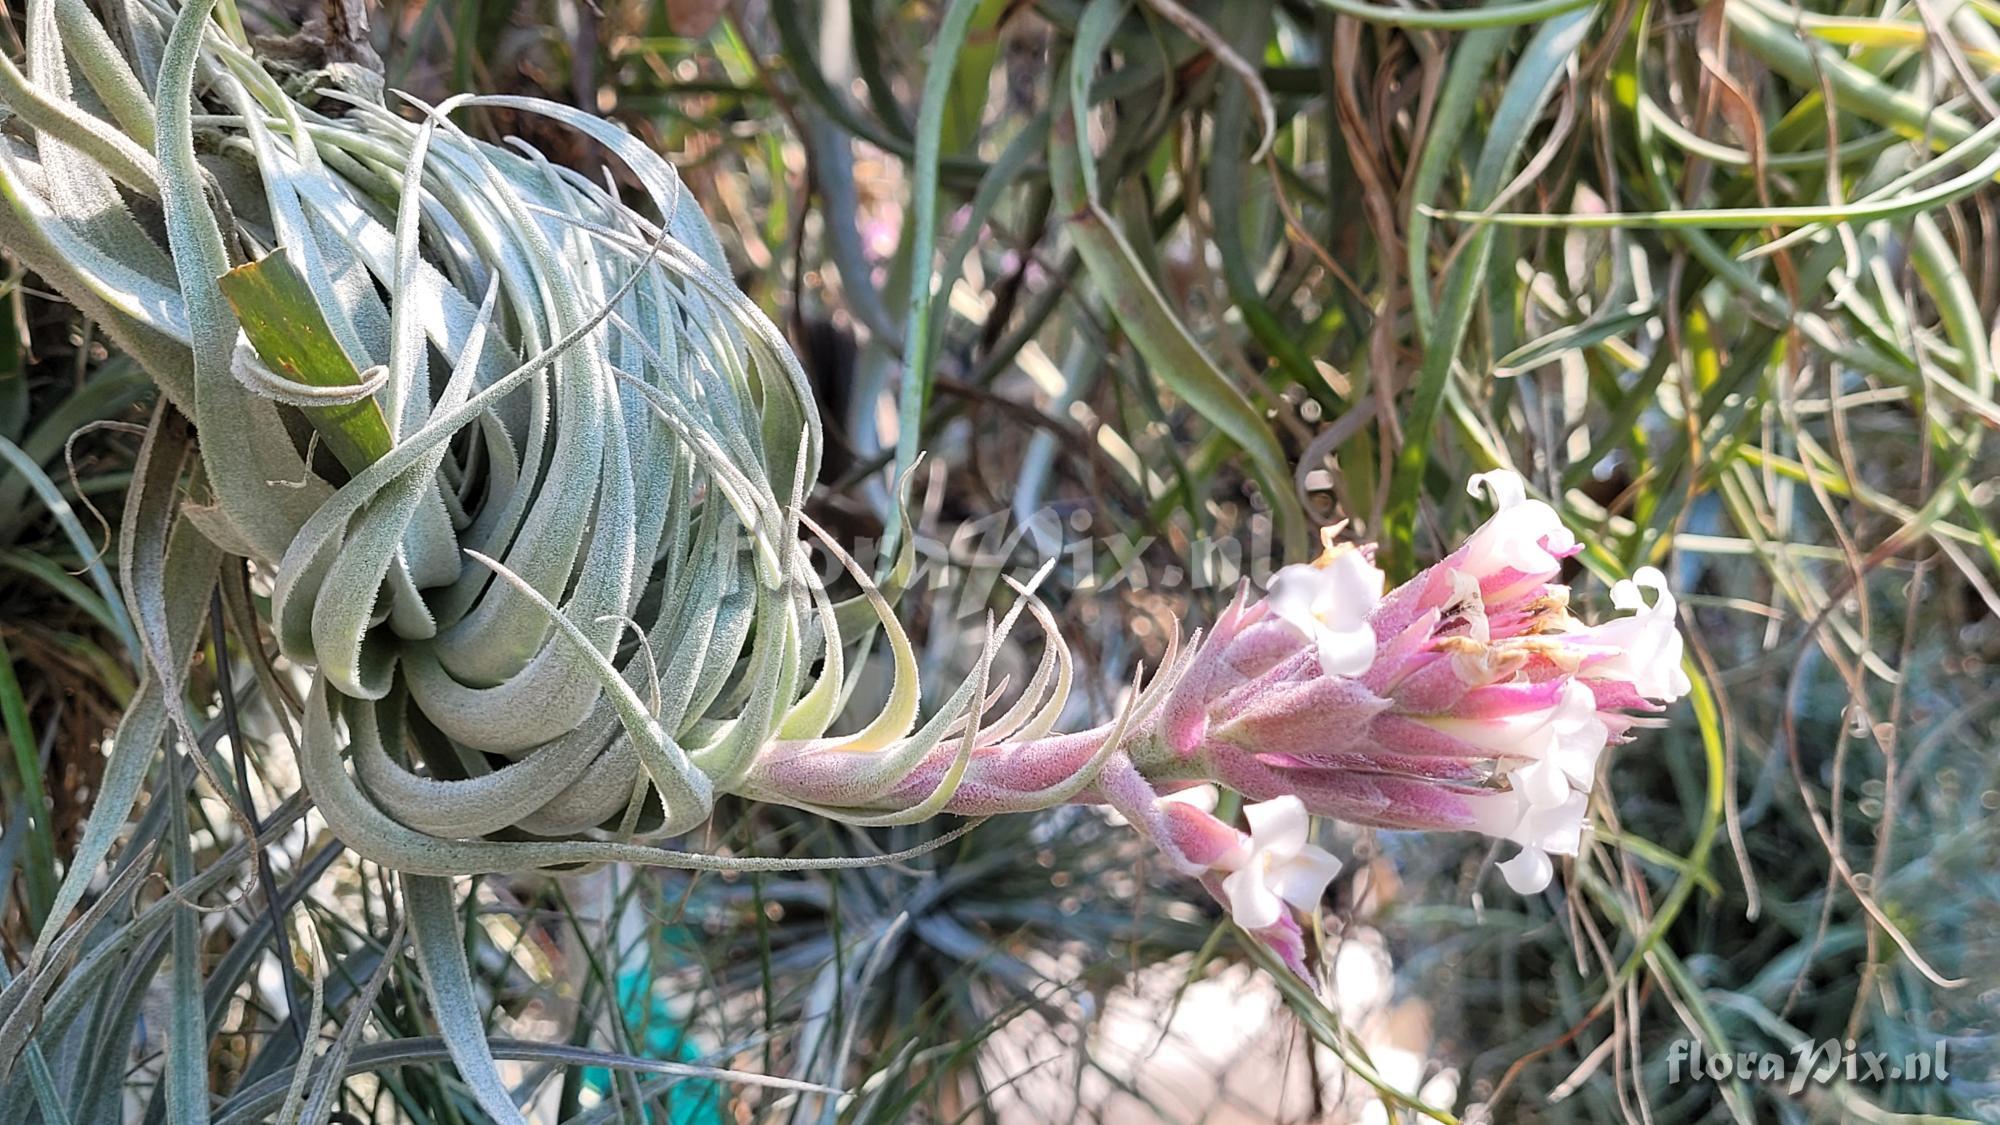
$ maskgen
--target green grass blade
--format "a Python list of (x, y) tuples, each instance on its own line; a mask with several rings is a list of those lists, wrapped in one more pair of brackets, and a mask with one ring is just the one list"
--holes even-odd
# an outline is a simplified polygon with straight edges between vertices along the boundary
[[(1385, 559), (1392, 577), (1414, 568), (1414, 538), (1424, 477), (1431, 463), (1437, 425), (1448, 384), (1484, 286), (1494, 242), (1492, 227), (1476, 228), (1453, 264), (1433, 334), (1425, 341), (1424, 358), (1404, 421), (1404, 445), (1399, 454), (1384, 515)], [(1544, 24), (1518, 60), (1487, 132), (1470, 188), (1473, 200), (1483, 204), (1495, 198), (1518, 163), (1521, 152), (1567, 67), (1582, 46), (1596, 15), (1592, 10), (1573, 10)]]
[(12, 748), (13, 784), (7, 787), (21, 797), (28, 819), (28, 825), (9, 824), (7, 832), (26, 831), (25, 901), (32, 929), (38, 931), (47, 923), (56, 888), (56, 865), (50, 806), (33, 731), (12, 658), (4, 639), (0, 636), (0, 719)]

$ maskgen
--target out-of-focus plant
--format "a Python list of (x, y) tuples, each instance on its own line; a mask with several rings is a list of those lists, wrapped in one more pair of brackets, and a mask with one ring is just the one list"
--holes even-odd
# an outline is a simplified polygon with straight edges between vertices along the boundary
[(8, 607), (0, 639), (0, 710), (7, 747), (0, 849), (0, 885), (18, 885), (19, 924), (30, 930), (43, 924), (62, 874), (59, 862), (73, 841), (96, 783), (99, 733), (131, 695), (130, 664), (137, 656), (136, 637), (103, 556), (102, 527), (93, 518), (93, 506), (111, 502), (124, 483), (121, 467), (103, 439), (150, 387), (143, 373), (121, 358), (104, 362), (102, 346), (71, 310), (26, 292), (18, 276), (8, 289), (4, 330), (5, 368), (0, 374), (0, 512), (0, 601)]
[[(706, 997), (698, 1018), (727, 1042), (772, 1024), (791, 1029), (783, 1050), (767, 1056), (784, 1074), (857, 1090), (854, 1120), (899, 1121), (922, 1112), (939, 1117), (979, 1105), (1018, 1076), (982, 1062), (984, 1040), (1020, 1021), (1062, 1030), (1087, 1028), (1108, 994), (1127, 982), (1133, 969), (1212, 946), (1213, 922), (1195, 903), (1155, 892), (1143, 876), (1147, 857), (1132, 836), (1089, 809), (1076, 808), (1041, 817), (995, 818), (937, 853), (920, 882), (889, 867), (854, 868), (831, 875), (765, 875), (723, 881), (698, 877), (684, 888), (668, 883), (677, 928), (667, 946), (681, 961), (654, 975), (652, 987), (666, 994)], [(797, 838), (804, 854), (848, 854), (856, 840), (819, 819), (767, 807), (745, 823), (779, 838)], [(882, 831), (880, 844), (908, 848), (942, 831), (935, 822)], [(1087, 1037), (1077, 1034), (1072, 1049), (1088, 1056)], [(770, 996), (768, 1010), (745, 1000)]]

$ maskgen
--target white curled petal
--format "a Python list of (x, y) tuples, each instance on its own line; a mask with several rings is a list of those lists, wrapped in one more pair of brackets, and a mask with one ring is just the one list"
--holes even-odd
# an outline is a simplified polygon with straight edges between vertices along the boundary
[(1316, 631), (1315, 641), (1322, 670), (1328, 676), (1356, 677), (1366, 673), (1373, 664), (1378, 649), (1377, 640), (1372, 628), (1365, 624), (1340, 630), (1321, 628)]
[(1610, 591), (1610, 598), (1615, 608), (1627, 611), (1644, 613), (1649, 609), (1637, 583), (1629, 578), (1614, 583)]
[[(1158, 798), (1157, 803), (1161, 805), (1172, 804), (1183, 804), (1207, 813), (1213, 813), (1219, 801), (1219, 792), (1214, 784), (1205, 784), (1178, 791)], [(1130, 821), (1111, 806), (1099, 806), (1107, 824), (1116, 827), (1130, 826)]]
[(1284, 903), (1265, 880), (1265, 872), (1255, 862), (1227, 876), (1223, 881), (1223, 889), (1232, 919), (1245, 930), (1256, 931), (1276, 924), (1283, 915)]
[[(1640, 696), (1663, 703), (1682, 698), (1692, 687), (1683, 665), (1684, 643), (1678, 628), (1677, 603), (1667, 588), (1665, 577), (1657, 568), (1643, 567), (1630, 579), (1615, 583), (1611, 592), (1613, 604), (1631, 614), (1578, 631), (1584, 642), (1605, 653), (1595, 660), (1587, 673), (1592, 679), (1628, 682)], [(1649, 589), (1655, 594), (1649, 605), (1642, 591)]]
[(1556, 808), (1567, 800), (1571, 790), (1568, 778), (1556, 763), (1549, 761), (1535, 761), (1509, 772), (1509, 778), (1515, 790), (1531, 808)]
[(1369, 619), (1381, 599), (1385, 575), (1358, 551), (1348, 550), (1332, 557), (1322, 568), (1319, 600), (1315, 607), (1318, 629), (1315, 634), (1322, 670), (1328, 675), (1359, 676), (1373, 665), (1378, 643)]
[(1544, 708), (1478, 718), (1442, 718), (1429, 720), (1431, 727), (1498, 756), (1536, 760), (1547, 758), (1554, 746), (1555, 736), (1552, 727), (1553, 708)]
[(1665, 574), (1658, 568), (1653, 566), (1644, 566), (1635, 571), (1632, 580), (1635, 585), (1653, 591), (1656, 596), (1655, 601), (1660, 608), (1669, 612), (1673, 610), (1674, 604)]
[(1651, 589), (1655, 595), (1652, 606), (1641, 614), (1651, 625), (1644, 654), (1653, 674), (1637, 686), (1643, 695), (1662, 702), (1670, 702), (1686, 695), (1693, 686), (1683, 666), (1684, 643), (1678, 628), (1677, 604), (1668, 588), (1665, 574), (1650, 565), (1635, 572), (1633, 580), (1636, 586)]
[(1251, 828), (1252, 848), (1261, 855), (1268, 855), (1277, 863), (1298, 855), (1309, 844), (1309, 817), (1300, 799), (1295, 796), (1287, 795), (1273, 800), (1249, 805), (1243, 810)]
[(1506, 469), (1498, 469), (1474, 475), (1468, 480), (1467, 493), (1477, 498), (1483, 494), (1488, 497), (1497, 509), (1504, 510), (1521, 503), (1526, 499), (1525, 483), (1519, 473)]
[(1520, 821), (1507, 836), (1524, 847), (1531, 847), (1557, 854), (1575, 855), (1579, 848), (1582, 829), (1587, 811), (1587, 795), (1573, 791), (1562, 803), (1554, 806), (1525, 808)]
[(1293, 627), (1317, 648), (1322, 669), (1328, 675), (1356, 676), (1372, 666), (1377, 642), (1368, 620), (1383, 595), (1384, 575), (1359, 551), (1347, 550), (1334, 553), (1317, 564), (1296, 564), (1281, 569), (1272, 580), (1265, 599), (1273, 614)]
[(1340, 860), (1317, 846), (1307, 844), (1294, 859), (1274, 869), (1271, 874), (1270, 884), (1277, 895), (1292, 907), (1305, 911), (1315, 910), (1324, 896), (1326, 888), (1342, 869)]
[(1561, 558), (1575, 552), (1575, 538), (1552, 507), (1542, 501), (1525, 499), (1497, 511), (1468, 539), (1460, 565), (1476, 578), (1483, 579), (1512, 570), (1530, 576), (1552, 576), (1559, 571)]
[(1537, 848), (1525, 848), (1515, 856), (1497, 865), (1509, 887), (1518, 894), (1524, 895), (1538, 893), (1549, 885), (1553, 876), (1553, 864), (1546, 853)]
[(1558, 804), (1543, 806), (1532, 805), (1518, 789), (1481, 795), (1473, 807), (1474, 826), (1485, 835), (1511, 841), (1525, 848), (1532, 848), (1556, 854), (1573, 855), (1577, 853), (1587, 812), (1587, 794), (1573, 791)]
[(1582, 683), (1572, 680), (1566, 684), (1551, 724), (1556, 738), (1549, 757), (1572, 784), (1587, 791), (1594, 782), (1597, 763), (1611, 735), (1610, 728), (1598, 714), (1593, 693)]
[(1176, 792), (1160, 799), (1164, 802), (1183, 804), (1208, 813), (1213, 813), (1219, 801), (1219, 792), (1217, 786), (1209, 783)]
[(1320, 601), (1316, 608), (1322, 620), (1329, 624), (1365, 621), (1382, 597), (1385, 575), (1358, 550), (1349, 549), (1336, 554), (1322, 566), (1314, 568), (1320, 571)]
[(1315, 611), (1320, 591), (1320, 581), (1316, 568), (1308, 564), (1294, 564), (1282, 568), (1275, 574), (1267, 590), (1265, 601), (1274, 615), (1292, 625), (1307, 637), (1311, 636), (1317, 619)]

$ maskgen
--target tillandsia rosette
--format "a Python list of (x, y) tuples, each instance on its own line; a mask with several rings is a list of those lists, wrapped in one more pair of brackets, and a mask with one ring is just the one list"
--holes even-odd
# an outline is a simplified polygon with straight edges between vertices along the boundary
[[(15, 117), (0, 148), (0, 241), (100, 324), (165, 392), (145, 436), (120, 535), (121, 575), (144, 644), (145, 678), (117, 733), (99, 798), (52, 918), (73, 910), (134, 805), (164, 741), (194, 744), (182, 677), (213, 589), (311, 679), (298, 710), (298, 768), (310, 799), (348, 848), (402, 875), (412, 934), (453, 1053), (489, 1113), (515, 1114), (481, 1044), (448, 876), (609, 862), (736, 870), (812, 865), (659, 847), (709, 818), (721, 793), (789, 805), (862, 826), (1100, 803), (1117, 811), (1302, 975), (1309, 975), (1304, 932), (1338, 861), (1309, 842), (1310, 815), (1390, 828), (1479, 831), (1520, 846), (1501, 868), (1517, 891), (1538, 890), (1578, 844), (1601, 751), (1686, 690), (1673, 600), (1655, 570), (1612, 588), (1622, 616), (1591, 626), (1572, 618), (1558, 568), (1577, 547), (1554, 513), (1505, 472), (1481, 477), (1500, 510), (1451, 557), (1390, 592), (1367, 547), (1334, 542), (1317, 562), (1282, 569), (1263, 598), (1237, 597), (1208, 635), (1178, 646), (1103, 727), (1057, 734), (1073, 668), (1050, 611), (1023, 585), (963, 683), (932, 716), (920, 716), (916, 657), (886, 591), (801, 511), (821, 448), (816, 406), (789, 346), (731, 281), (719, 242), (669, 164), (617, 127), (568, 107), (516, 96), (386, 102), (362, 80), (277, 80), (258, 59), (229, 9), (137, 1), (29, 0), (24, 64), (0, 59), (0, 91)], [(492, 145), (465, 134), (454, 117), (477, 106), (546, 117), (596, 142), (622, 166), (635, 202), (517, 143)], [(827, 734), (848, 698), (847, 650), (878, 629), (896, 666), (888, 703), (857, 734)], [(1010, 704), (989, 697), (992, 656), (1024, 613), (1048, 639), (1038, 670)], [(820, 549), (841, 561), (862, 593), (836, 604), (814, 565)], [(1246, 833), (1212, 814), (1213, 783), (1251, 797)], [(246, 559), (267, 599), (232, 578)], [(195, 754), (218, 794), (233, 789)]]

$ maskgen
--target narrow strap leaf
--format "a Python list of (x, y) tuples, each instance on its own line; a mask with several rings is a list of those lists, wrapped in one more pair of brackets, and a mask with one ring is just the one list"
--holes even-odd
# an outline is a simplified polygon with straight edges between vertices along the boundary
[(473, 989), (458, 920), (456, 899), (449, 879), (407, 874), (400, 877), (412, 944), (427, 985), (433, 1016), (452, 1059), (476, 1101), (495, 1123), (527, 1123), (500, 1075), (486, 1036), (482, 1008)]

